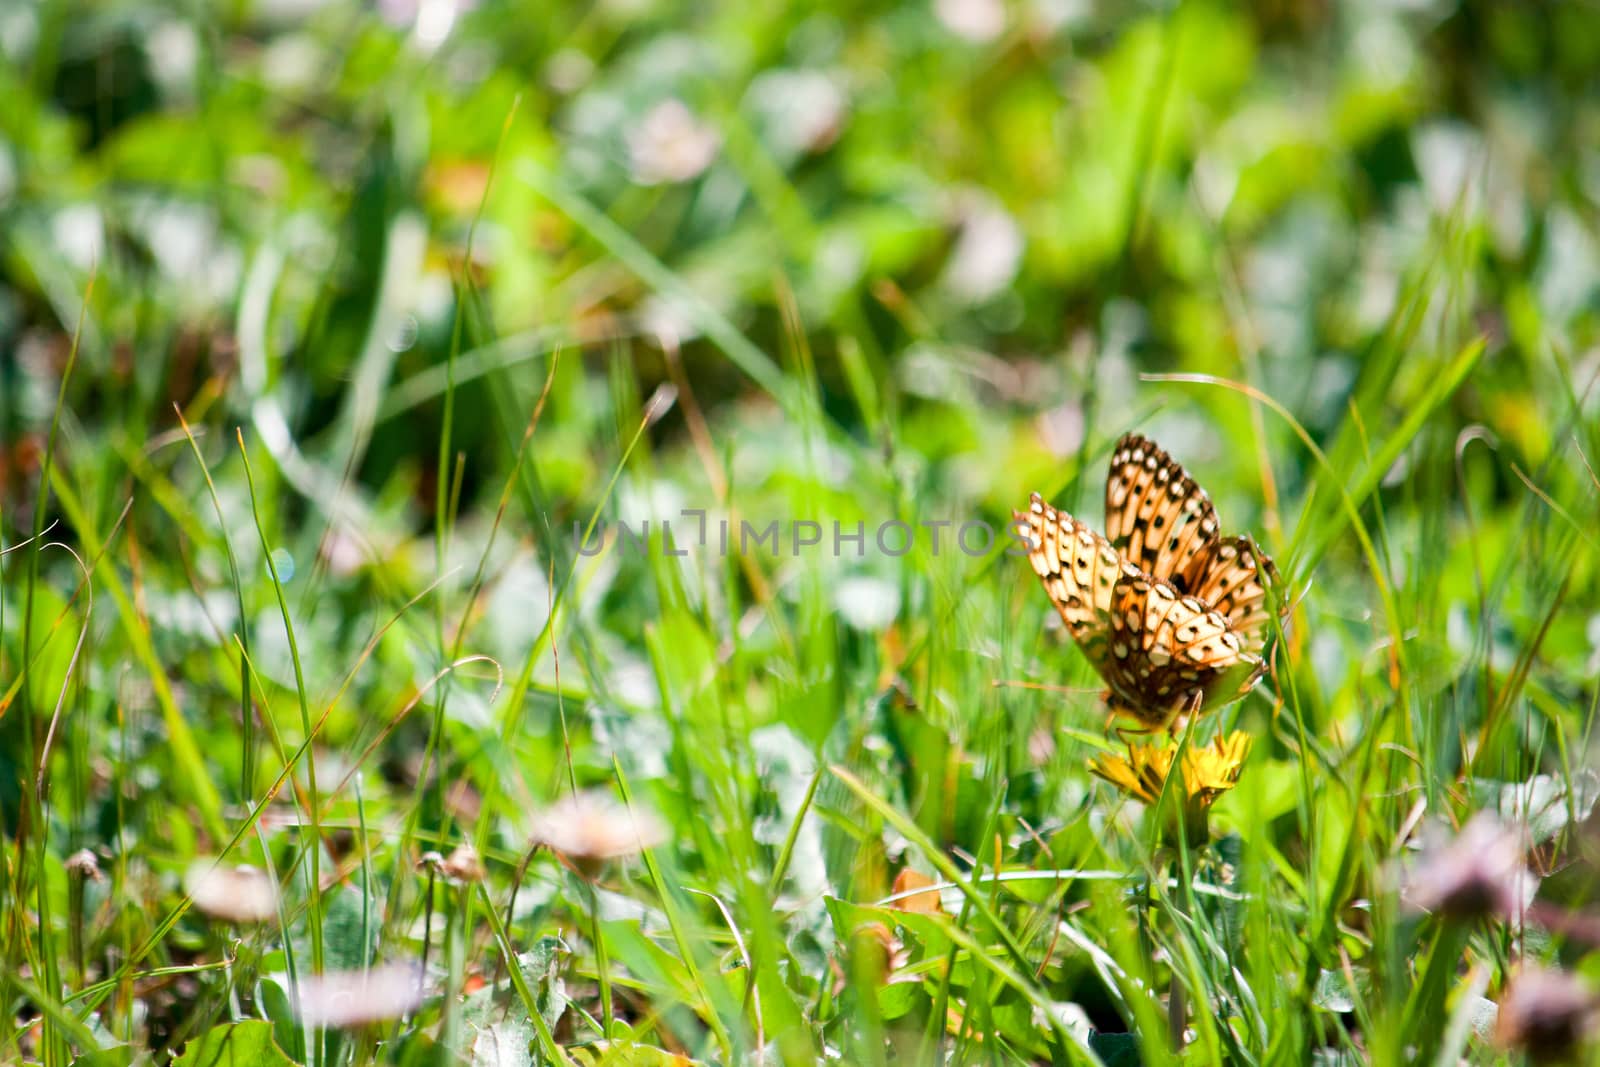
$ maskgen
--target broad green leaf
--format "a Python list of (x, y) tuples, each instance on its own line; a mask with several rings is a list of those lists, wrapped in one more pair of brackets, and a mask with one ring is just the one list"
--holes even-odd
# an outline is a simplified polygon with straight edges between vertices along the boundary
[(261, 1019), (217, 1026), (199, 1038), (190, 1041), (174, 1061), (175, 1067), (294, 1067), (294, 1061), (287, 1056), (274, 1041), (272, 1024)]

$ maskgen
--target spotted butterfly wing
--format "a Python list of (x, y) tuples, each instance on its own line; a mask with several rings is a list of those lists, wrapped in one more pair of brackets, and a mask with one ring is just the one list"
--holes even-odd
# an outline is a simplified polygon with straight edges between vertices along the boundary
[(1221, 538), (1211, 499), (1164, 450), (1139, 434), (1128, 434), (1117, 444), (1107, 481), (1105, 537), (1032, 495), (1029, 512), (1015, 516), (1028, 544), (1030, 561), (1073, 637), (1110, 687), (1105, 699), (1113, 713), (1128, 714), (1151, 728), (1173, 727), (1181, 715), (1196, 713), (1239, 699), (1253, 687), (1266, 670), (1261, 655), (1268, 617), (1266, 584), (1279, 582), (1275, 567), (1248, 537)]
[(1167, 452), (1145, 437), (1129, 433), (1118, 442), (1111, 459), (1105, 495), (1106, 537), (1121, 556), (1149, 575), (1169, 581), (1183, 592), (1193, 592), (1188, 575), (1218, 538), (1218, 520), (1208, 495)]
[[(1188, 581), (1196, 596), (1228, 620), (1230, 627), (1241, 636), (1248, 651), (1259, 653), (1267, 640), (1269, 615), (1266, 588), (1262, 580), (1263, 576), (1275, 586), (1282, 581), (1271, 558), (1260, 551), (1248, 536), (1238, 536), (1215, 541), (1208, 551), (1191, 563)], [(1280, 608), (1280, 614), (1288, 609), (1285, 603)]]
[(1251, 687), (1262, 671), (1260, 658), (1246, 649), (1226, 618), (1195, 597), (1183, 595), (1174, 584), (1141, 573), (1123, 578), (1114, 590), (1106, 678), (1111, 690), (1108, 701), (1114, 711), (1125, 713), (1152, 727), (1169, 726), (1180, 713), (1197, 712), (1237, 698)]
[(1118, 582), (1139, 572), (1119, 556), (1103, 535), (1046, 503), (1038, 493), (1033, 493), (1027, 513), (1014, 513), (1015, 522), (1027, 545), (1029, 559), (1069, 632), (1100, 675), (1105, 678), (1108, 667), (1108, 628)]

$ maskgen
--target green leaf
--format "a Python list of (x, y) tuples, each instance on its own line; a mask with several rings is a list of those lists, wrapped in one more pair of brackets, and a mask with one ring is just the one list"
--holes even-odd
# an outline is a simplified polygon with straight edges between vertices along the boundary
[(1326, 1010), (1338, 1013), (1348, 1013), (1355, 1010), (1357, 998), (1367, 998), (1371, 985), (1370, 973), (1367, 968), (1351, 968), (1355, 981), (1353, 986), (1343, 970), (1321, 969), (1313, 995), (1313, 1003)]
[(530, 950), (518, 956), (518, 963), (526, 977), (536, 990), (540, 1012), (549, 1027), (554, 1028), (570, 1002), (561, 975), (561, 960), (570, 953), (570, 949), (559, 937), (547, 936), (538, 940)]
[(1096, 1033), (1089, 1036), (1088, 1045), (1106, 1067), (1138, 1067), (1143, 1062), (1137, 1036), (1130, 1033)]
[(382, 901), (368, 901), (362, 890), (348, 886), (337, 892), (326, 895), (324, 908), (325, 966), (327, 970), (357, 970), (369, 965), (374, 957), (382, 907)]
[(129, 1067), (136, 1062), (140, 1051), (129, 1045), (119, 1045), (111, 1048), (99, 1049), (75, 1058), (72, 1062), (72, 1067)]
[(285, 988), (273, 979), (263, 979), (260, 984), (261, 1005), (273, 1027), (274, 1038), (281, 1048), (296, 1049), (299, 1044), (301, 1031), (293, 1011), (291, 1001)]
[(598, 1042), (591, 1045), (570, 1050), (572, 1057), (585, 1067), (599, 1067), (603, 1064), (607, 1067), (701, 1067), (702, 1061), (671, 1053), (657, 1047), (616, 1042)]
[(921, 982), (909, 981), (898, 981), (887, 984), (880, 989), (878, 998), (879, 1008), (882, 1018), (886, 1021), (900, 1018), (910, 1013), (920, 1002), (928, 999)]
[(920, 951), (919, 958), (942, 956), (950, 950), (952, 942), (940, 919), (926, 914), (857, 904), (834, 897), (826, 897), (826, 904), (833, 922), (835, 935), (841, 943), (847, 942), (855, 931), (866, 925), (880, 924), (904, 938), (909, 938)]
[(1478, 781), (1475, 785), (1480, 804), (1494, 808), (1505, 822), (1525, 824), (1534, 843), (1542, 843), (1551, 839), (1571, 822), (1586, 819), (1600, 791), (1600, 776), (1590, 770), (1584, 770), (1570, 778), (1547, 774), (1536, 775), (1524, 782)]
[(537, 1037), (536, 1030), (526, 1017), (517, 1017), (520, 1013), (512, 1012), (508, 1017), (477, 1029), (472, 1040), (470, 1062), (474, 1067), (523, 1067), (537, 1062), (532, 1050)]
[[(537, 1038), (537, 1030), (520, 1001), (515, 997), (510, 981), (503, 981), (493, 986), (486, 986), (467, 995), (463, 1009), (463, 1020), (477, 1032), (472, 1044), (472, 1063), (498, 1065), (534, 1063), (531, 1047)], [(517, 956), (518, 967), (528, 987), (532, 989), (542, 1017), (548, 1028), (554, 1028), (570, 1003), (562, 976), (563, 960), (571, 951), (559, 937), (547, 936), (537, 940), (530, 949)]]
[(216, 1026), (203, 1036), (188, 1043), (179, 1057), (173, 1061), (175, 1067), (294, 1067), (294, 1062), (273, 1040), (273, 1025), (263, 1019)]

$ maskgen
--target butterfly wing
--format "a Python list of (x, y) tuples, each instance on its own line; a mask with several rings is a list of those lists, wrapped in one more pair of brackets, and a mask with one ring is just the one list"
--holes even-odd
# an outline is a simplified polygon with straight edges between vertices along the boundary
[(1030, 560), (1072, 636), (1111, 689), (1106, 699), (1113, 712), (1129, 715), (1152, 727), (1169, 726), (1180, 713), (1218, 707), (1246, 695), (1265, 671), (1261, 656), (1268, 614), (1265, 581), (1278, 582), (1276, 569), (1247, 537), (1221, 539), (1215, 510), (1208, 496), (1169, 454), (1141, 434), (1127, 434), (1114, 449), (1106, 490), (1106, 536), (1050, 506), (1034, 493), (1028, 513), (1015, 516), (1028, 542)]
[(1113, 691), (1113, 707), (1154, 726), (1168, 725), (1179, 712), (1215, 707), (1244, 695), (1260, 676), (1261, 662), (1223, 616), (1196, 597), (1186, 596), (1172, 584), (1140, 574), (1121, 580), (1114, 593), (1106, 677)]
[(1149, 439), (1137, 434), (1127, 434), (1118, 443), (1111, 460), (1105, 497), (1106, 535), (1113, 547), (1126, 559), (1151, 576), (1172, 582), (1182, 592), (1193, 592), (1186, 584), (1195, 560), (1203, 556), (1218, 537), (1218, 520), (1208, 495), (1171, 456)]
[(1027, 513), (1013, 512), (1017, 528), (1026, 541), (1030, 562), (1071, 635), (1100, 675), (1106, 677), (1108, 652), (1107, 629), (1117, 582), (1127, 574), (1138, 574), (1136, 569), (1121, 559), (1105, 538), (1083, 523), (1045, 503), (1039, 493), (1033, 493)]
[(1189, 585), (1197, 597), (1226, 619), (1232, 630), (1240, 635), (1248, 651), (1259, 653), (1267, 640), (1269, 612), (1267, 591), (1262, 577), (1275, 586), (1282, 582), (1271, 558), (1260, 551), (1248, 536), (1240, 536), (1216, 541), (1191, 563)]

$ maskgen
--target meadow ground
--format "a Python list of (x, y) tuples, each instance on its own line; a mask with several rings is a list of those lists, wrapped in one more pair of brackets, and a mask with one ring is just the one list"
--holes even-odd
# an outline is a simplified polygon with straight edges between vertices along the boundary
[[(215, 5), (21, 0), (0, 10), (0, 188), (0, 1061), (71, 1063), (1136, 1063), (1326, 1064), (1600, 1062), (1600, 783), (1593, 730), (1600, 689), (1600, 15), (1591, 5), (1470, 2), (1087, 5), (1055, 0), (941, 0), (853, 5), (260, 0)], [(1190, 720), (1174, 739), (1108, 728), (1092, 641), (1073, 643), (1008, 526), (1033, 491), (1098, 528), (1112, 444), (1130, 429), (1158, 440), (1277, 564), (1262, 627), (1270, 670), (1244, 699)]]

